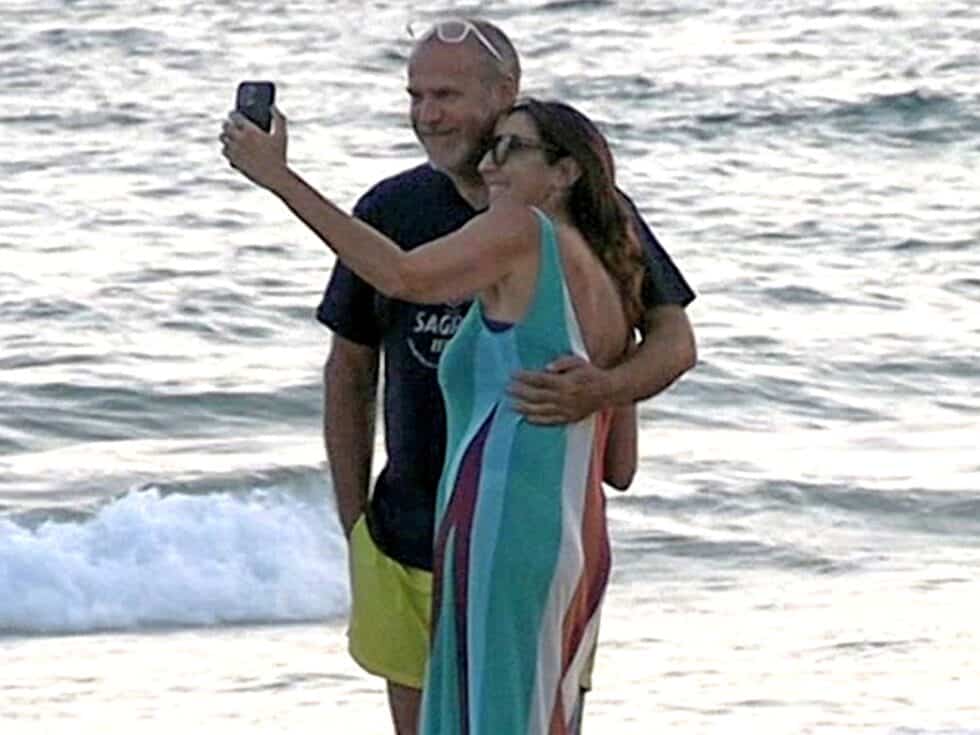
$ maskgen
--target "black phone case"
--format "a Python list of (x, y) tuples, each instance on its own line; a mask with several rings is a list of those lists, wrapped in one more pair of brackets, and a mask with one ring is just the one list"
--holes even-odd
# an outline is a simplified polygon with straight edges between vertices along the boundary
[(236, 110), (268, 133), (271, 129), (271, 108), (275, 101), (275, 86), (272, 82), (264, 81), (246, 81), (239, 84), (236, 96)]

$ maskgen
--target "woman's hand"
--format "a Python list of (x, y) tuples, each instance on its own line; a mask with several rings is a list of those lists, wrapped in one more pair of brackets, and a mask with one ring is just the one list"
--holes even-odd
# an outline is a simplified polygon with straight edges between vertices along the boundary
[(222, 144), (222, 155), (229, 161), (230, 165), (258, 185), (275, 192), (288, 173), (288, 166), (286, 157), (288, 137), (286, 118), (273, 106), (271, 133), (266, 133), (238, 112), (232, 112), (223, 124), (219, 140)]

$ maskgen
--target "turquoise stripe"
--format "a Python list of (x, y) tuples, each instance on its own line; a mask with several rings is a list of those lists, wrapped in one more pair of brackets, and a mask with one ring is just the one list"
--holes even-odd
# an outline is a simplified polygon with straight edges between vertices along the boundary
[[(485, 661), (488, 656), (488, 643), (485, 633), (488, 628), (488, 613), (490, 593), (490, 581), (494, 579), (492, 562), (500, 531), (503, 503), (506, 493), (499, 492), (509, 474), (510, 453), (517, 418), (504, 400), (503, 405), (495, 404), (497, 412), (485, 445), (479, 485), (479, 495), (474, 512), (476, 519), (471, 540), (470, 575), (470, 648), (473, 661)], [(518, 367), (513, 330), (496, 334), (483, 329), (477, 355), (477, 369), (495, 368), (498, 376), (510, 376)], [(478, 701), (484, 695), (484, 668), (475, 666), (471, 678), (471, 701)], [(500, 398), (502, 386), (481, 398), (489, 403)]]
[(485, 674), (494, 687), (485, 691), (482, 700), (486, 707), (481, 716), (488, 732), (527, 732), (538, 662), (537, 655), (543, 615), (554, 574), (561, 533), (560, 497), (555, 497), (561, 485), (562, 449), (562, 430), (522, 424), (516, 433), (509, 465), (510, 474), (505, 487), (499, 539), (495, 549), (490, 580), (493, 584), (484, 631), (488, 641), (507, 641), (507, 647), (501, 647), (483, 662)]

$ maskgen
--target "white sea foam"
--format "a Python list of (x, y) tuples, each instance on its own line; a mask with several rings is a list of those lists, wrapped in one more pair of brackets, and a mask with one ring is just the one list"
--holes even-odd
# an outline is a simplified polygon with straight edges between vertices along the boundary
[(70, 633), (164, 625), (195, 625), (323, 619), (341, 615), (347, 606), (346, 549), (336, 523), (327, 506), (316, 506), (274, 489), (245, 494), (161, 495), (157, 490), (130, 493), (109, 504), (85, 522), (48, 522), (33, 530), (0, 519), (0, 631), (27, 633)]

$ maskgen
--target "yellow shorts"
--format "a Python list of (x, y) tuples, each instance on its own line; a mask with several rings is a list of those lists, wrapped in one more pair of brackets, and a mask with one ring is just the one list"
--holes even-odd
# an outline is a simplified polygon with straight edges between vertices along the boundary
[[(351, 607), (348, 633), (350, 654), (358, 664), (368, 672), (400, 685), (422, 689), (428, 656), (432, 597), (432, 572), (403, 565), (387, 556), (374, 544), (363, 516), (356, 523), (351, 533), (349, 549), (351, 588)], [(580, 680), (581, 689), (590, 690), (596, 650), (594, 646)]]
[(350, 537), (351, 607), (348, 636), (350, 652), (355, 661), (367, 671), (399, 685), (422, 689), (429, 646), (430, 614), (432, 599), (432, 574), (427, 571), (405, 566), (382, 553), (371, 539), (363, 515), (354, 526)]

